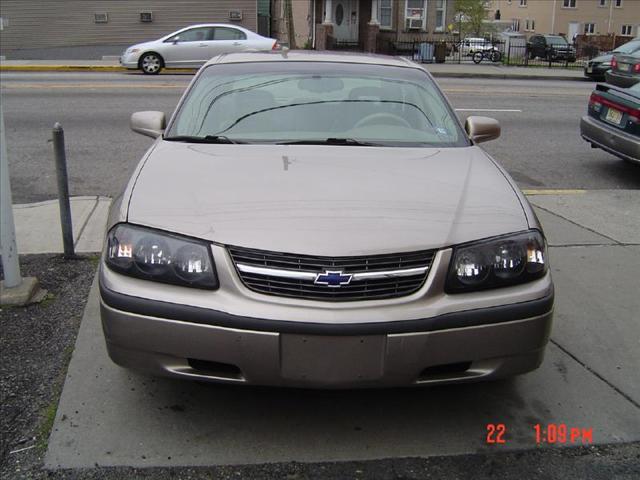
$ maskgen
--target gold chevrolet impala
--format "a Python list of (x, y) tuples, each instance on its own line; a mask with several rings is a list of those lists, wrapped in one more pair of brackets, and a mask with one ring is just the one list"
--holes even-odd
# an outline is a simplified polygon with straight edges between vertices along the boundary
[(469, 117), (463, 126), (427, 70), (405, 59), (380, 56), (287, 51), (231, 54), (214, 58), (197, 73), (168, 123), (161, 112), (138, 112), (131, 117), (132, 130), (155, 138), (111, 212), (99, 276), (102, 323), (109, 355), (118, 365), (159, 375), (213, 382), (318, 388), (415, 386), (494, 379), (528, 372), (540, 366), (551, 327), (554, 295), (543, 232), (533, 210), (510, 176), (477, 144), (500, 136), (499, 123), (486, 117)]

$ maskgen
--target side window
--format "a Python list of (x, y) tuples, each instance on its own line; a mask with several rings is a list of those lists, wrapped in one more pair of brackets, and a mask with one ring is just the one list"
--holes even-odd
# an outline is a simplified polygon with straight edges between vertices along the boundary
[(211, 39), (212, 33), (212, 28), (208, 27), (198, 27), (200, 28), (195, 28), (184, 31), (173, 37), (168, 41), (174, 41), (177, 36), (180, 42), (189, 42), (206, 41)]
[(246, 34), (239, 30), (233, 28), (223, 27), (215, 27), (214, 40), (246, 40)]

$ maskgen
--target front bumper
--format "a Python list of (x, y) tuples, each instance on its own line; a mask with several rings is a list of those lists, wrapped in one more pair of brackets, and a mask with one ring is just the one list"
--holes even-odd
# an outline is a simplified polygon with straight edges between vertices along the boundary
[(128, 69), (137, 69), (138, 67), (139, 55), (133, 54), (122, 54), (124, 55), (120, 56), (119, 61), (120, 65)]
[(511, 305), (505, 305), (451, 313), (423, 319), (398, 321), (348, 324), (305, 323), (243, 317), (212, 310), (132, 297), (111, 291), (101, 284), (101, 316), (108, 352), (113, 361), (122, 366), (164, 376), (230, 383), (311, 388), (344, 388), (414, 386), (427, 384), (456, 383), (499, 378), (527, 372), (537, 368), (542, 361), (552, 322), (553, 291), (543, 298)]
[(594, 146), (602, 149), (622, 159), (634, 162), (640, 162), (640, 139), (620, 130), (605, 124), (588, 116), (583, 116), (580, 123), (580, 131), (583, 138)]

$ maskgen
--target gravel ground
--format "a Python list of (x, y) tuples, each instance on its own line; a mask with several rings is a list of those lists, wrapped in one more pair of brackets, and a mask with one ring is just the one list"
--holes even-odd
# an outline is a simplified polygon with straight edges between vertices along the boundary
[(640, 443), (591, 447), (560, 448), (552, 447), (505, 453), (498, 450), (462, 456), (392, 459), (358, 462), (323, 463), (309, 464), (293, 463), (202, 468), (100, 468), (49, 472), (41, 469), (46, 444), (86, 300), (95, 273), (96, 259), (87, 257), (67, 262), (57, 255), (30, 255), (21, 257), (22, 275), (38, 277), (43, 288), (49, 290), (49, 296), (43, 303), (23, 308), (4, 308), (0, 316), (0, 479), (84, 479), (95, 480), (144, 479), (172, 480), (185, 479), (389, 479), (479, 479), (543, 478), (548, 479), (585, 478), (597, 480), (628, 480), (640, 478)]
[[(62, 386), (89, 290), (96, 268), (96, 260), (88, 257), (65, 261), (58, 255), (27, 255), (20, 258), (22, 276), (35, 276), (39, 279), (41, 287), (48, 291), (47, 298), (42, 303), (24, 307), (1, 308), (0, 319), (0, 478), (13, 478), (26, 469), (39, 469)], [(9, 453), (22, 448), (29, 448), (21, 452)]]

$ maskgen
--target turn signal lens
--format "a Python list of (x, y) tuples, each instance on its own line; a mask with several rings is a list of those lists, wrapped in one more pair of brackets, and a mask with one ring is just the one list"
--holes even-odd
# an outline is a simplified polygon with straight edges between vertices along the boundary
[(449, 293), (459, 293), (514, 285), (534, 280), (543, 276), (547, 272), (546, 250), (544, 238), (540, 232), (535, 230), (494, 238), (455, 247), (449, 270), (445, 291)]
[(152, 229), (124, 224), (119, 224), (110, 230), (107, 237), (107, 247), (105, 261), (107, 266), (118, 273), (149, 280), (198, 288), (213, 289), (218, 288), (218, 281), (215, 272), (209, 245), (204, 242)]

